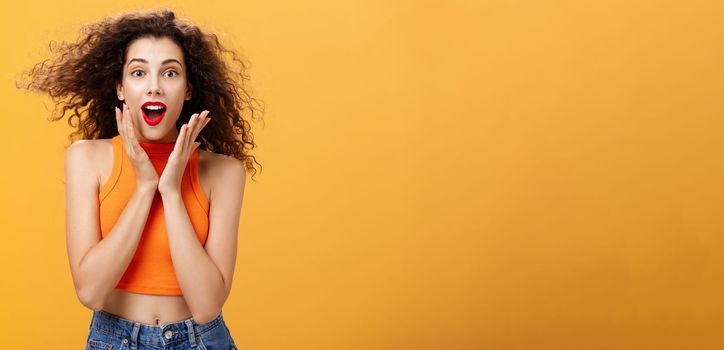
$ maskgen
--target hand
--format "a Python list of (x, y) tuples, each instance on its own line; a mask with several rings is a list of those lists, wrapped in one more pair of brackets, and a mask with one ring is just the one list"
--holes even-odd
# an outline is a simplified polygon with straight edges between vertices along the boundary
[(173, 150), (169, 157), (163, 172), (160, 177), (158, 185), (158, 189), (161, 194), (175, 192), (180, 193), (181, 187), (181, 181), (189, 158), (192, 153), (201, 144), (194, 141), (203, 128), (209, 123), (210, 119), (206, 117), (210, 111), (203, 111), (200, 115), (197, 113), (192, 115), (188, 123), (183, 125), (180, 130)]
[(124, 102), (122, 112), (115, 106), (116, 119), (118, 130), (123, 142), (127, 154), (130, 159), (136, 175), (137, 185), (155, 188), (159, 181), (159, 177), (145, 150), (138, 143), (135, 130), (132, 123), (132, 115), (130, 110)]

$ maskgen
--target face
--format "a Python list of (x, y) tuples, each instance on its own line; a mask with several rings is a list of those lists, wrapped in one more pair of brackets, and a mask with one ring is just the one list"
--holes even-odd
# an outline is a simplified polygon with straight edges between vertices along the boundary
[[(182, 51), (180, 47), (170, 39), (146, 37), (137, 39), (129, 45), (124, 62), (122, 81), (116, 86), (119, 99), (124, 101), (132, 113), (132, 123), (139, 141), (144, 142), (153, 142), (174, 143), (179, 134), (175, 126), (181, 112), (184, 101), (191, 98), (191, 87), (187, 80), (186, 68)], [(144, 106), (149, 102), (156, 102), (163, 108)]]

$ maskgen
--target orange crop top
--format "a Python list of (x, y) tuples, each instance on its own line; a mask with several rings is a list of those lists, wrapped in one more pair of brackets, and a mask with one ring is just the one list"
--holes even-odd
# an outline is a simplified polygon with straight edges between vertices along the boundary
[[(115, 288), (135, 293), (163, 295), (182, 295), (173, 265), (167, 233), (162, 199), (158, 190), (154, 197), (144, 229), (135, 253), (127, 269)], [(99, 192), (101, 240), (108, 235), (126, 206), (136, 187), (135, 171), (127, 154), (120, 134), (112, 138), (113, 160), (111, 175)], [(208, 234), (208, 215), (209, 203), (201, 188), (198, 173), (198, 163), (199, 151), (197, 148), (190, 156), (182, 179), (181, 190), (182, 198), (191, 222), (200, 242), (204, 247)], [(175, 143), (138, 143), (145, 150), (160, 177)]]

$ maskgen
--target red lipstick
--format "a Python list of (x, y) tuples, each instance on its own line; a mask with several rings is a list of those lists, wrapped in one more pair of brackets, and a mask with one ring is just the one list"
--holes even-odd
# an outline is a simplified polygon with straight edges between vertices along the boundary
[(149, 125), (153, 126), (156, 125), (162, 121), (165, 114), (167, 108), (165, 104), (161, 102), (154, 101), (145, 102), (141, 107), (141, 111), (143, 116), (144, 121)]

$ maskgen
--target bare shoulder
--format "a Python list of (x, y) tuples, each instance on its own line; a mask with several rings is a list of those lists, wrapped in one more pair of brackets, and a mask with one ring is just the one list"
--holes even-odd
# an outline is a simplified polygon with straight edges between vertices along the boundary
[(107, 156), (109, 152), (112, 156), (112, 139), (102, 139), (88, 140), (82, 139), (84, 140), (76, 140), (66, 149), (66, 153), (72, 152), (77, 153), (82, 153), (86, 156), (93, 157), (98, 157)]
[(239, 171), (245, 168), (243, 162), (236, 158), (235, 157), (203, 150), (199, 150), (199, 166), (200, 170), (205, 171), (217, 172), (218, 171)]
[(74, 142), (66, 149), (65, 161), (65, 165), (70, 170), (83, 172), (98, 180), (99, 185), (100, 184), (104, 174), (107, 176), (112, 166), (113, 152), (112, 143), (112, 139), (97, 139), (95, 140), (78, 140)]
[(231, 184), (241, 182), (243, 187), (246, 177), (246, 169), (244, 163), (235, 157), (203, 150), (199, 150), (199, 176), (202, 182), (203, 187), (205, 182), (209, 188), (209, 199), (212, 199), (214, 194), (214, 188), (227, 187)]

